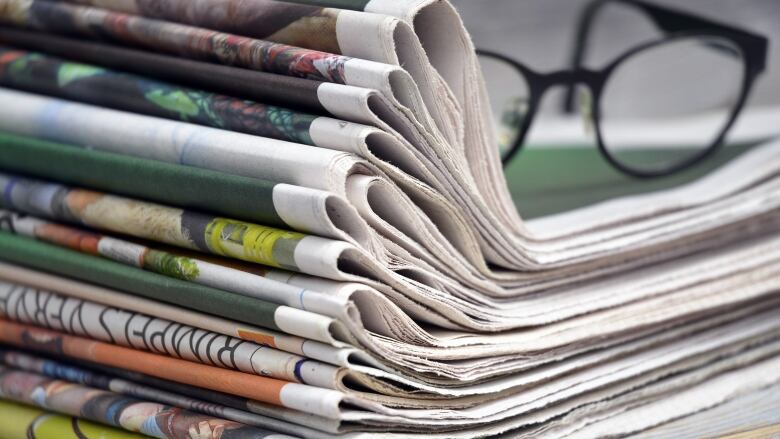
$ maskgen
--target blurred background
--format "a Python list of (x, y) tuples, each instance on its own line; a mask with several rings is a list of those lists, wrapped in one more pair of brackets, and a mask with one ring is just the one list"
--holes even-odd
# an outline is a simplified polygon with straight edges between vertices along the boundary
[[(648, 0), (653, 3), (677, 9), (767, 36), (770, 41), (766, 71), (758, 79), (737, 125), (730, 132), (729, 147), (723, 149), (713, 158), (687, 171), (667, 177), (648, 180), (638, 180), (613, 169), (596, 150), (592, 132), (586, 129), (581, 117), (562, 119), (561, 106), (563, 88), (551, 89), (545, 97), (524, 148), (506, 169), (508, 182), (519, 211), (527, 218), (550, 214), (591, 204), (605, 199), (679, 185), (696, 178), (731, 159), (756, 143), (780, 131), (780, 0)], [(588, 0), (451, 0), (460, 12), (477, 48), (490, 50), (510, 57), (539, 72), (547, 72), (569, 68), (578, 18)], [(669, 58), (639, 65), (645, 79), (659, 78), (664, 90), (664, 105), (677, 108), (700, 107), (720, 94), (727, 95), (729, 81), (721, 67), (690, 69), (686, 77), (686, 65), (692, 64), (683, 51)], [(588, 46), (587, 67), (598, 68), (640, 43), (657, 38), (661, 35), (648, 20), (626, 8), (608, 7), (597, 18)], [(517, 86), (510, 80), (501, 78), (501, 70), (486, 62), (485, 67), (491, 93), (506, 98)], [(616, 108), (626, 108), (660, 95), (642, 87), (621, 88)], [(670, 80), (670, 71), (675, 73), (677, 80)], [(716, 69), (722, 75), (708, 74)]]
[[(477, 47), (504, 53), (542, 72), (566, 68), (573, 42), (575, 26), (580, 12), (588, 2), (584, 0), (450, 0), (458, 9)], [(653, 3), (679, 9), (766, 35), (771, 39), (768, 71), (760, 81), (751, 101), (754, 104), (780, 104), (780, 6), (779, 0), (648, 0)], [(621, 21), (600, 19), (598, 33), (594, 34), (594, 49), (602, 53), (614, 53), (624, 49), (645, 32), (636, 29), (637, 21), (629, 20)]]

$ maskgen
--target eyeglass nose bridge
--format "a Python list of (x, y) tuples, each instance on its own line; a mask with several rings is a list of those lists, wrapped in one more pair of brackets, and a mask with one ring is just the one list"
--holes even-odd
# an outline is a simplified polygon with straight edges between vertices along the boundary
[[(585, 99), (581, 101), (579, 106), (572, 106), (564, 109), (564, 113), (573, 114), (580, 111), (586, 134), (595, 134), (595, 110), (593, 106), (601, 92), (605, 76), (605, 72), (586, 69), (576, 69), (574, 70), (563, 70), (546, 73), (533, 72), (532, 91), (532, 105), (538, 105), (548, 90), (556, 86), (566, 86), (568, 94), (574, 94), (574, 89), (579, 85), (585, 86), (583, 90)], [(531, 127), (527, 126), (526, 130)]]
[[(604, 79), (604, 72), (597, 71), (586, 69), (578, 69), (574, 70), (564, 70), (547, 73), (542, 73), (534, 72), (535, 77), (532, 83), (532, 94), (535, 95), (535, 100), (540, 101), (545, 93), (551, 88), (557, 86), (566, 86), (567, 90), (567, 94), (573, 94), (575, 87), (579, 85), (583, 85), (587, 87), (594, 98), (600, 94)], [(574, 113), (577, 109), (574, 105), (565, 107), (565, 113)]]
[(570, 96), (574, 96), (574, 90), (579, 85), (583, 85), (587, 87), (592, 97), (595, 99), (600, 95), (608, 72), (581, 68), (572, 70), (563, 70), (547, 73), (532, 72), (534, 77), (532, 81), (531, 92), (537, 102), (541, 100), (544, 95), (551, 87), (555, 87), (561, 85), (566, 86), (565, 98), (561, 102), (561, 110), (566, 114), (571, 114), (576, 112), (577, 108)]

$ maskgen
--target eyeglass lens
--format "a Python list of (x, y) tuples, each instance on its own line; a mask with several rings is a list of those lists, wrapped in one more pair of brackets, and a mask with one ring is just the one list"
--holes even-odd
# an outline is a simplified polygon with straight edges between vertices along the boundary
[(500, 153), (503, 157), (506, 152), (515, 142), (528, 115), (530, 95), (530, 88), (524, 76), (512, 65), (499, 59), (487, 56), (480, 56), (479, 60), (485, 76), (491, 108), (496, 130)]
[(691, 36), (673, 39), (650, 46), (631, 55), (617, 65), (608, 77), (599, 101), (600, 118), (599, 125), (602, 143), (616, 161), (625, 167), (636, 171), (650, 173), (664, 172), (699, 156), (713, 145), (728, 123), (741, 95), (744, 71), (744, 62), (739, 50), (727, 40), (708, 36)]

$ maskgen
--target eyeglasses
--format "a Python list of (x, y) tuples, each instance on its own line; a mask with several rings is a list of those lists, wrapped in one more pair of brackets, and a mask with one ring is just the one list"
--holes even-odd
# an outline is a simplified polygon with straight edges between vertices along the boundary
[[(567, 88), (563, 104), (564, 113), (573, 113), (577, 89), (581, 90), (580, 106), (593, 130), (598, 148), (609, 163), (626, 174), (641, 178), (665, 176), (692, 166), (714, 153), (722, 143), (741, 110), (756, 78), (765, 68), (768, 42), (766, 38), (743, 30), (638, 0), (596, 0), (587, 5), (579, 20), (570, 70), (547, 73), (539, 73), (506, 56), (486, 50), (478, 51), (488, 85), (491, 103), (499, 132), (499, 146), (505, 166), (521, 149), (544, 95), (553, 86), (561, 85)], [(584, 68), (583, 63), (597, 14), (608, 4), (625, 5), (643, 14), (663, 33), (662, 37), (645, 42), (622, 54), (600, 70)], [(685, 134), (669, 135), (680, 132), (681, 124), (686, 126)]]

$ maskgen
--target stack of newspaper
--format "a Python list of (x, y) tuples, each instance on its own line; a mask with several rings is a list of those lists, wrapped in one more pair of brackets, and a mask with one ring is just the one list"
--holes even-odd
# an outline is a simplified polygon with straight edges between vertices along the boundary
[(636, 434), (682, 437), (775, 428), (780, 387), (780, 155), (780, 141), (763, 143), (696, 182), (669, 190), (625, 198), (526, 222), (520, 217), (504, 180), (483, 80), (473, 46), (454, 8), (446, 0), (0, 0), (0, 226), (0, 437), (65, 437), (72, 428), (82, 437), (135, 437), (112, 427), (158, 438), (339, 437), (598, 437)]

